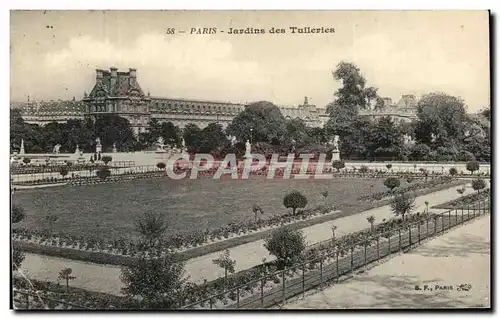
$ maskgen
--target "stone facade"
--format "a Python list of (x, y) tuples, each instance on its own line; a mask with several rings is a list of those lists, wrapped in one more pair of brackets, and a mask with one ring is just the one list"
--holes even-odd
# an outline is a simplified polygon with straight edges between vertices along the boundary
[(393, 103), (391, 98), (387, 97), (383, 98), (384, 104), (383, 108), (375, 110), (361, 110), (359, 115), (370, 117), (374, 119), (387, 116), (391, 117), (394, 121), (411, 122), (418, 120), (417, 113), (417, 107), (418, 101), (414, 95), (402, 95), (401, 99), (397, 103)]
[[(96, 69), (96, 83), (88, 95), (85, 93), (82, 101), (62, 101), (14, 103), (10, 106), (19, 108), (24, 119), (30, 123), (43, 125), (53, 121), (64, 122), (70, 119), (82, 119), (86, 117), (94, 117), (101, 114), (117, 114), (129, 120), (133, 129), (136, 133), (145, 132), (151, 119), (156, 119), (160, 122), (170, 121), (174, 124), (182, 128), (188, 123), (192, 123), (202, 128), (213, 122), (219, 123), (226, 128), (236, 115), (244, 109), (245, 105), (227, 102), (150, 96), (149, 91), (146, 95), (137, 81), (137, 69), (130, 69), (126, 72), (119, 71), (115, 67), (108, 70)], [(290, 106), (279, 106), (284, 117), (289, 119), (298, 118), (303, 120), (310, 126), (322, 127), (328, 118), (325, 108), (319, 108), (309, 103), (306, 97), (304, 103), (296, 107)]]

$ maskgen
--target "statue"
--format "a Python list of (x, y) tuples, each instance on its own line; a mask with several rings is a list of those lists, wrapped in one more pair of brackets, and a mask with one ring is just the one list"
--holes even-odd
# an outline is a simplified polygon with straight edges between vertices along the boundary
[(334, 150), (339, 150), (339, 136), (337, 135), (335, 135), (333, 141)]
[(165, 148), (164, 139), (161, 135), (159, 138), (158, 136), (157, 143), (157, 152), (165, 152)]
[(112, 152), (115, 153), (117, 152), (116, 143), (115, 141), (113, 144), (113, 147)]
[(61, 146), (60, 144), (56, 144), (53, 149), (53, 153), (55, 154), (59, 154), (59, 150)]
[(19, 150), (19, 155), (23, 155), (25, 154), (24, 143), (24, 139), (21, 140), (20, 152)]
[(102, 147), (101, 142), (99, 137), (97, 137), (95, 141), (96, 143), (96, 153), (101, 153), (102, 151)]
[(79, 145), (77, 143), (76, 149), (74, 154), (76, 155), (80, 155)]
[(245, 157), (250, 157), (251, 155), (251, 145), (248, 139), (245, 144), (246, 148), (245, 155)]
[(237, 140), (235, 136), (230, 136), (231, 147), (232, 146), (234, 146), (236, 144)]

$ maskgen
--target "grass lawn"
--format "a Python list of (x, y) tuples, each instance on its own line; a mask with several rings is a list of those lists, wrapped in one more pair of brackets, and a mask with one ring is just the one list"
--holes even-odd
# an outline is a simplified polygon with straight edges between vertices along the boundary
[(216, 228), (231, 222), (238, 222), (253, 219), (252, 205), (257, 204), (263, 208), (266, 216), (284, 213), (283, 198), (285, 194), (293, 190), (301, 191), (308, 199), (308, 208), (324, 203), (321, 192), (327, 190), (329, 194), (327, 200), (328, 205), (363, 205), (356, 202), (356, 198), (362, 194), (386, 190), (382, 179), (280, 180), (268, 180), (259, 176), (247, 180), (211, 179), (181, 180), (177, 181), (169, 179), (159, 180), (140, 180), (109, 184), (24, 190), (13, 195), (13, 202), (24, 207), (26, 217), (18, 226), (30, 229), (48, 229), (49, 225), (44, 218), (49, 212), (58, 216), (58, 220), (52, 224), (55, 232), (67, 232), (77, 235), (88, 236), (90, 232), (107, 239), (113, 239), (135, 235), (135, 220), (146, 212), (159, 212), (165, 214), (168, 222), (168, 233), (184, 233), (199, 229)]

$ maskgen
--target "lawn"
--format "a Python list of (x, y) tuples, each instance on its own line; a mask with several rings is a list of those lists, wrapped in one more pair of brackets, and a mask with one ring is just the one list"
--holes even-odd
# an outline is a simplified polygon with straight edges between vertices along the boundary
[(168, 225), (167, 233), (184, 233), (199, 229), (216, 228), (231, 222), (238, 222), (253, 219), (252, 205), (259, 204), (265, 212), (263, 217), (286, 212), (283, 203), (284, 195), (293, 190), (301, 191), (308, 199), (308, 208), (324, 203), (321, 192), (328, 190), (327, 203), (331, 205), (358, 205), (355, 200), (359, 195), (386, 190), (382, 179), (287, 180), (268, 180), (259, 176), (246, 180), (214, 179), (180, 180), (140, 180), (109, 184), (24, 190), (13, 195), (13, 202), (24, 207), (26, 217), (18, 226), (30, 229), (48, 229), (49, 225), (45, 218), (49, 212), (59, 217), (53, 224), (53, 231), (58, 232), (67, 232), (77, 235), (87, 236), (91, 233), (107, 239), (114, 239), (135, 234), (135, 220), (146, 212), (157, 212), (165, 214)]

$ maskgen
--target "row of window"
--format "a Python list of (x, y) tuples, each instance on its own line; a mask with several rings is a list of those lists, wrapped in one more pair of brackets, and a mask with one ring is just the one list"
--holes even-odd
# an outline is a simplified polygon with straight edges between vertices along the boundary
[(215, 105), (206, 105), (184, 104), (180, 104), (164, 103), (156, 102), (156, 107), (161, 109), (186, 110), (208, 111), (227, 112), (239, 112), (240, 110), (234, 107)]

